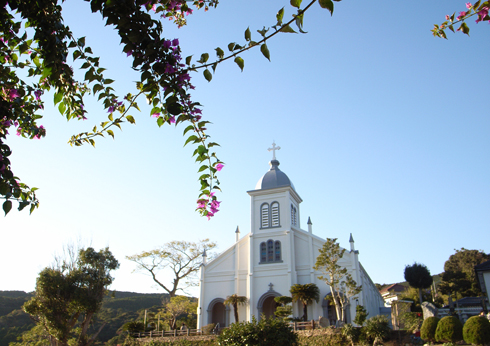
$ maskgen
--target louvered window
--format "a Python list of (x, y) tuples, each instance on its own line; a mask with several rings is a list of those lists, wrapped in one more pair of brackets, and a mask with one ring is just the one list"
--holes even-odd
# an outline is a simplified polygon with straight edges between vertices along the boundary
[(263, 203), (261, 207), (261, 228), (268, 228), (269, 226), (269, 206), (267, 203)]
[(272, 220), (271, 225), (272, 227), (276, 227), (280, 225), (279, 220), (279, 204), (278, 202), (274, 202), (271, 206), (271, 217)]

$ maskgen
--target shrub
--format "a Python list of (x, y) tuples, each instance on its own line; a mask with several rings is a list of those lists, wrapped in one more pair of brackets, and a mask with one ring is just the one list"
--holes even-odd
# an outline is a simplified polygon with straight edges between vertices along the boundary
[(428, 341), (429, 343), (433, 343), (436, 339), (435, 336), (437, 325), (439, 321), (439, 318), (432, 316), (434, 317), (429, 317), (424, 320), (421, 329), (421, 338)]
[(354, 346), (354, 344), (359, 342), (359, 340), (361, 328), (354, 327), (353, 325), (348, 323), (349, 324), (345, 324), (342, 328), (342, 335), (346, 337), (351, 343), (352, 346)]
[(454, 343), (463, 340), (463, 332), (462, 334), (463, 327), (459, 319), (453, 316), (446, 316), (438, 322), (435, 335), (436, 341), (441, 342), (450, 342)]
[(356, 308), (356, 315), (353, 321), (356, 324), (360, 326), (363, 326), (365, 321), (366, 321), (368, 315), (369, 315), (363, 305), (357, 305)]
[(476, 345), (482, 345), (490, 343), (490, 323), (485, 317), (477, 316), (473, 316), (466, 321), (463, 328), (463, 338), (466, 343), (470, 343)]
[(216, 325), (215, 323), (211, 323), (211, 324), (206, 325), (202, 327), (202, 333), (205, 335), (210, 335), (215, 327)]
[(412, 333), (416, 331), (417, 330), (419, 330), (423, 322), (423, 317), (422, 319), (421, 313), (415, 312), (405, 312), (400, 316), (400, 320), (403, 325), (404, 329), (405, 329)]
[(279, 319), (269, 319), (263, 318), (258, 322), (254, 316), (251, 322), (245, 322), (233, 323), (229, 328), (224, 330), (217, 338), (217, 344), (221, 346), (240, 346), (244, 345), (265, 346), (280, 346), (278, 345), (291, 346), (296, 345), (298, 337), (286, 323)]
[(366, 321), (366, 325), (364, 328), (367, 336), (369, 340), (373, 342), (373, 346), (380, 342), (388, 338), (390, 331), (389, 323), (387, 317), (383, 315), (378, 315), (370, 318)]

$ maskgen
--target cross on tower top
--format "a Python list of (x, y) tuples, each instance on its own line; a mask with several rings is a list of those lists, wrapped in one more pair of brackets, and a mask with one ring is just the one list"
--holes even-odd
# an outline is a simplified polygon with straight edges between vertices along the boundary
[(275, 153), (276, 150), (280, 150), (281, 148), (278, 146), (276, 147), (275, 141), (273, 141), (272, 148), (269, 148), (268, 151), (273, 151), (273, 160), (276, 160)]
[(271, 283), (267, 286), (269, 286), (269, 290), (273, 290), (273, 286), (275, 286)]

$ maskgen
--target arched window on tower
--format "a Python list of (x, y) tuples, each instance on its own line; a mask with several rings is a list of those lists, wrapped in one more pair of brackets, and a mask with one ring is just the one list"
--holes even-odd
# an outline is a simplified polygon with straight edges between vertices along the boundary
[(260, 243), (260, 264), (279, 262), (282, 262), (282, 255), (281, 242), (276, 240), (276, 241), (270, 239), (265, 242)]
[(271, 205), (271, 227), (276, 227), (280, 226), (279, 217), (279, 203), (277, 202), (273, 202)]
[(269, 204), (265, 203), (261, 205), (261, 228), (266, 228), (270, 227), (269, 224)]
[(297, 226), (297, 212), (296, 208), (292, 203), (291, 206), (291, 223), (293, 226)]

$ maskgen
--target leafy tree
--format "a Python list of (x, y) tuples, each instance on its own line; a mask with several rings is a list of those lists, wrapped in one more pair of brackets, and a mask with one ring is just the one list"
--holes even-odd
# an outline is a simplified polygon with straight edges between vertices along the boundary
[(9, 346), (50, 346), (52, 345), (51, 341), (52, 337), (47, 333), (43, 326), (38, 324), (31, 329), (23, 333), (20, 338), (18, 342), (13, 342), (9, 343)]
[[(74, 119), (83, 120), (88, 117), (84, 106), (87, 95), (92, 94), (109, 114), (108, 119), (89, 131), (72, 136), (69, 144), (77, 146), (87, 143), (95, 146), (95, 138), (99, 136), (114, 136), (114, 128), (121, 128), (122, 123), (136, 123), (132, 111), (139, 110), (138, 102), (142, 97), (151, 105), (149, 115), (155, 118), (158, 126), (185, 123), (185, 144), (192, 143), (196, 148), (193, 154), (200, 166), (199, 171), (200, 191), (197, 206), (198, 211), (209, 218), (217, 212), (220, 203), (214, 194), (215, 190), (220, 190), (217, 175), (223, 165), (212, 148), (219, 144), (210, 141), (206, 127), (209, 122), (202, 119), (200, 104), (191, 98), (191, 72), (203, 71), (204, 78), (210, 82), (217, 65), (232, 59), (242, 71), (245, 64), (241, 54), (254, 47), (259, 48), (264, 57), (270, 60), (270, 53), (266, 42), (279, 33), (297, 32), (290, 26), (294, 22), (302, 33), (304, 14), (318, 0), (312, 0), (301, 9), (301, 0), (290, 1), (293, 8), (292, 19), (283, 23), (285, 8), (280, 9), (276, 16), (276, 24), (269, 29), (258, 30), (255, 38), (248, 27), (245, 31), (245, 41), (240, 44), (233, 42), (227, 45), (228, 54), (220, 47), (216, 48), (216, 59), (210, 58), (209, 53), (203, 53), (194, 65), (191, 55), (184, 59), (178, 39), (169, 40), (163, 37), (163, 25), (152, 13), (160, 14), (163, 19), (172, 18), (179, 27), (186, 24), (185, 16), (193, 12), (188, 5), (208, 9), (218, 4), (218, 0), (174, 0), (128, 0), (122, 3), (111, 0), (87, 0), (92, 12), (101, 14), (107, 25), (116, 29), (121, 41), (123, 51), (128, 57), (128, 66), (140, 74), (134, 90), (123, 93), (124, 97), (118, 95), (112, 85), (113, 81), (104, 74), (105, 68), (99, 65), (99, 59), (86, 44), (85, 37), (76, 38), (63, 20), (61, 0), (5, 0), (0, 3), (0, 81), (2, 85), (0, 93), (0, 195), (5, 201), (2, 206), (6, 214), (12, 209), (12, 201), (18, 201), (20, 211), (29, 205), (31, 213), (39, 204), (35, 192), (37, 188), (30, 188), (14, 176), (9, 157), (13, 151), (5, 142), (11, 126), (21, 136), (27, 138), (43, 138), (47, 130), (39, 123), (44, 105), (43, 93), (54, 90), (54, 101), (60, 113), (69, 120)], [(333, 0), (319, 0), (319, 5), (333, 13), (334, 5)], [(75, 78), (74, 68), (85, 72), (83, 80)], [(73, 64), (67, 63), (71, 57)]]
[(433, 279), (430, 272), (426, 266), (422, 264), (415, 263), (412, 265), (408, 265), (405, 267), (404, 274), (405, 279), (409, 284), (410, 286), (415, 288), (419, 290), (419, 299), (421, 305), (423, 301), (422, 298), (422, 290), (430, 287), (433, 281)]
[(76, 333), (76, 346), (87, 346), (93, 343), (103, 326), (91, 337), (86, 334), (94, 315), (100, 308), (108, 286), (114, 281), (109, 272), (118, 268), (119, 264), (107, 247), (97, 252), (92, 247), (80, 250), (75, 263), (65, 262), (60, 268), (46, 268), (41, 271), (37, 280), (35, 296), (23, 305), (24, 310), (31, 315), (38, 325), (42, 326), (52, 339), (56, 340), (57, 345), (66, 346), (72, 335)]
[(191, 301), (188, 297), (182, 296), (177, 296), (170, 298), (170, 302), (163, 308), (161, 316), (167, 321), (171, 329), (176, 329), (176, 326), (178, 317), (185, 314), (186, 315), (196, 313), (197, 307), (197, 303)]
[(293, 309), (291, 304), (293, 300), (291, 297), (287, 296), (278, 296), (280, 297), (275, 297), (274, 300), (279, 305), (274, 313), (276, 316), (284, 320), (285, 321), (289, 321), (292, 319), (288, 317), (293, 314)]
[(292, 298), (292, 302), (300, 301), (303, 306), (303, 320), (306, 321), (308, 320), (307, 313), (307, 306), (315, 301), (318, 303), (320, 298), (320, 293), (319, 289), (317, 285), (313, 283), (306, 284), (296, 284), (290, 287), (290, 291)]
[[(129, 260), (137, 264), (136, 270), (149, 273), (155, 282), (168, 293), (171, 297), (175, 297), (178, 290), (184, 291), (185, 288), (197, 285), (196, 278), (196, 274), (200, 267), (201, 263), (201, 257), (205, 249), (212, 249), (216, 247), (216, 243), (212, 242), (208, 239), (204, 239), (197, 242), (185, 241), (172, 241), (163, 245), (159, 248), (151, 251), (145, 251), (139, 254), (125, 257)], [(173, 273), (173, 280), (171, 285), (166, 284), (157, 276), (168, 269)]]
[(423, 321), (421, 328), (421, 338), (428, 341), (429, 343), (430, 344), (436, 341), (435, 335), (437, 327), (437, 325), (440, 319), (438, 317), (432, 316), (427, 318)]
[(455, 254), (451, 255), (444, 265), (444, 272), (442, 276), (442, 280), (439, 286), (440, 293), (451, 295), (456, 293), (456, 298), (469, 297), (475, 297), (481, 294), (474, 269), (475, 266), (484, 262), (490, 259), (490, 256), (481, 250), (470, 250), (463, 248), (456, 250)]
[(320, 253), (313, 268), (325, 274), (317, 277), (324, 282), (330, 287), (331, 293), (331, 298), (333, 301), (335, 306), (337, 318), (338, 321), (344, 321), (345, 309), (350, 302), (351, 298), (353, 298), (361, 292), (363, 286), (359, 286), (348, 272), (346, 268), (338, 264), (338, 263), (342, 258), (346, 250), (340, 247), (340, 245), (336, 242), (338, 238), (327, 238), (327, 240), (319, 251)]
[(224, 305), (229, 305), (233, 306), (234, 312), (235, 322), (239, 322), (238, 306), (247, 304), (248, 300), (245, 296), (238, 296), (237, 294), (233, 294), (233, 295), (228, 296), (224, 302)]

